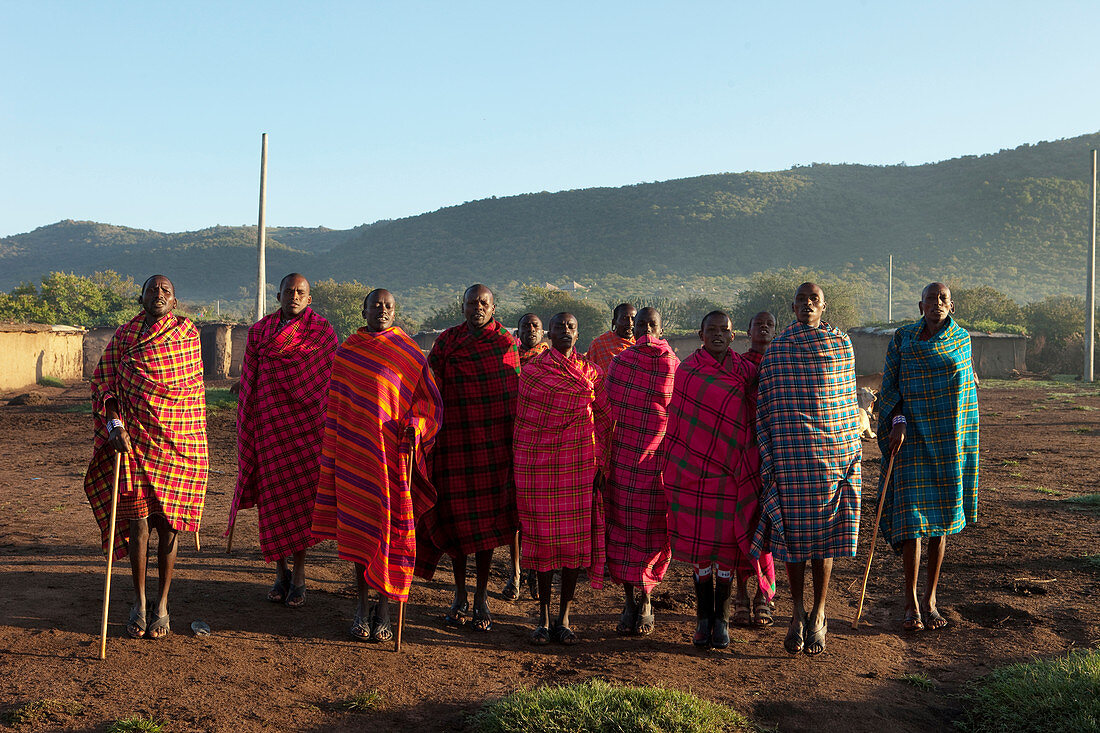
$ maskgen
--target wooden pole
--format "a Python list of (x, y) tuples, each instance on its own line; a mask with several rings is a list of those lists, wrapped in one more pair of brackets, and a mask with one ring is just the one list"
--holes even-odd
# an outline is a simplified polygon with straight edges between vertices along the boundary
[(116, 527), (120, 472), (122, 453), (116, 453), (112, 479), (112, 494), (109, 530), (109, 540), (107, 546), (107, 564), (104, 596), (102, 610), (102, 617), (99, 659), (106, 660), (106, 644), (110, 591), (113, 562), (113, 547)]
[(891, 453), (887, 470), (878, 501), (878, 507), (865, 572), (863, 576), (863, 582), (857, 612), (852, 624), (852, 629), (857, 629), (859, 620), (861, 616), (870, 569), (878, 530), (884, 505), (884, 499), (889, 486), (896, 453)]
[(257, 299), (255, 320), (259, 321), (264, 317), (266, 308), (266, 265), (265, 261), (266, 203), (267, 146), (268, 138), (267, 133), (262, 133), (262, 142), (258, 226), (258, 238), (257, 245), (258, 249), (257, 270)]
[(1091, 174), (1090, 242), (1087, 260), (1086, 308), (1085, 330), (1084, 367), (1083, 379), (1086, 382), (1094, 382), (1094, 375), (1095, 333), (1096, 328), (1095, 317), (1096, 306), (1095, 297), (1095, 272), (1097, 217), (1097, 149), (1092, 149), (1091, 154)]
[(234, 524), (230, 526), (229, 531), (227, 542), (226, 551), (225, 549), (226, 554), (230, 554), (232, 551), (235, 528), (235, 521)]
[[(407, 489), (411, 494), (416, 462), (416, 455), (415, 434), (410, 426), (409, 432), (410, 440), (409, 462), (407, 469)], [(405, 601), (399, 601), (397, 630), (395, 638), (395, 653), (400, 653), (401, 649)]]
[(893, 319), (892, 312), (893, 296), (892, 273), (892, 253), (889, 257), (888, 282), (888, 306), (887, 310), (888, 322), (892, 323)]

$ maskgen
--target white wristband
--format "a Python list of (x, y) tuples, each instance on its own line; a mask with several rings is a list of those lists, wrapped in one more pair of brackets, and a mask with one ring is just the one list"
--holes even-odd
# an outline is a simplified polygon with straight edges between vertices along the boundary
[(112, 419), (107, 422), (107, 427), (108, 433), (112, 432), (115, 428), (123, 428), (124, 426), (123, 422), (116, 418), (117, 419)]

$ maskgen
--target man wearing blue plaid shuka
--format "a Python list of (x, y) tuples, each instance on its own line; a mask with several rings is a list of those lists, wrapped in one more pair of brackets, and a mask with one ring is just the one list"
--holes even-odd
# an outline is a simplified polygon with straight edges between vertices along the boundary
[[(834, 557), (855, 556), (859, 524), (861, 447), (854, 373), (854, 354), (847, 334), (821, 320), (826, 304), (822, 289), (809, 281), (798, 288), (791, 308), (796, 318), (769, 346), (760, 366), (756, 433), (761, 457), (761, 520), (754, 539), (753, 556), (772, 551), (775, 558), (786, 563), (794, 610), (784, 645), (788, 653), (814, 656), (824, 652), (827, 627), (825, 604)], [(803, 603), (806, 560), (811, 562), (814, 590), (813, 608), (807, 613)]]
[[(897, 329), (887, 350), (880, 396), (879, 444), (884, 456), (897, 453), (890, 485), (884, 489), (881, 528), (884, 537), (903, 557), (906, 585), (904, 631), (944, 628), (948, 622), (937, 610), (936, 591), (946, 545), (946, 535), (957, 533), (976, 519), (978, 470), (978, 410), (969, 334), (951, 319), (954, 307), (948, 286), (933, 282), (925, 288), (918, 306), (923, 317), (917, 322)], [(929, 539), (925, 595), (918, 605), (917, 580), (921, 551), (921, 537)]]

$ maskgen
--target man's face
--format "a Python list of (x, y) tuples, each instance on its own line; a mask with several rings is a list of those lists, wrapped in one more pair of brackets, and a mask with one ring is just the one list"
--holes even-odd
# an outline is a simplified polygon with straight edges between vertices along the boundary
[(283, 317), (292, 318), (302, 313), (306, 307), (310, 305), (312, 301), (309, 283), (304, 277), (293, 277), (285, 280), (280, 291), (277, 295), (277, 299), (280, 304)]
[(564, 316), (552, 319), (549, 334), (552, 346), (557, 351), (563, 354), (569, 354), (573, 349), (577, 339), (578, 325), (576, 318), (569, 313)]
[(393, 326), (396, 312), (396, 304), (394, 296), (387, 291), (376, 291), (369, 294), (363, 309), (363, 315), (369, 332), (381, 332)]
[(821, 288), (814, 284), (805, 284), (799, 288), (796, 293), (792, 308), (798, 322), (813, 327), (820, 325), (821, 319), (826, 306), (825, 299)]
[(661, 319), (659, 314), (655, 311), (650, 309), (644, 309), (635, 316), (633, 327), (633, 335), (636, 341), (647, 335), (652, 335), (659, 338), (662, 333)]
[(543, 340), (544, 333), (542, 324), (538, 316), (532, 315), (526, 315), (520, 320), (518, 329), (520, 342), (526, 350), (534, 347)]
[(469, 327), (476, 330), (484, 327), (492, 320), (495, 310), (494, 296), (487, 288), (470, 288), (465, 292), (463, 306), (463, 314)]
[(758, 347), (762, 350), (766, 348), (774, 338), (776, 330), (776, 324), (774, 316), (769, 313), (762, 313), (756, 315), (750, 324), (748, 333), (753, 346)]
[(724, 358), (733, 340), (732, 324), (728, 317), (718, 316), (712, 316), (703, 323), (703, 328), (699, 333), (704, 350), (720, 360)]
[(949, 288), (941, 283), (933, 283), (926, 288), (918, 305), (919, 310), (929, 327), (938, 327), (947, 319), (948, 315), (954, 312), (954, 306)]
[(620, 310), (618, 315), (613, 322), (613, 331), (618, 336), (625, 339), (630, 337), (634, 319), (636, 315), (636, 309), (631, 306)]
[(147, 282), (141, 296), (142, 304), (145, 313), (156, 321), (162, 318), (174, 309), (176, 302), (174, 295), (174, 286), (166, 277), (156, 276)]

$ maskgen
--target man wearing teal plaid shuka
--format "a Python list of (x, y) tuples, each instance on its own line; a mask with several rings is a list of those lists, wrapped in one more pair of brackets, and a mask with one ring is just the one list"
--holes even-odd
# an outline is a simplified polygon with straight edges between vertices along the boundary
[[(887, 351), (880, 396), (879, 444), (885, 461), (893, 451), (897, 453), (890, 486), (885, 490), (881, 527), (884, 538), (903, 556), (906, 585), (904, 630), (941, 629), (949, 623), (937, 610), (936, 592), (948, 534), (955, 534), (976, 519), (978, 471), (978, 410), (969, 334), (950, 318), (955, 309), (948, 286), (933, 282), (924, 289), (919, 307), (922, 317), (918, 322), (897, 329)], [(929, 538), (925, 595), (918, 604), (917, 583), (922, 538)]]

